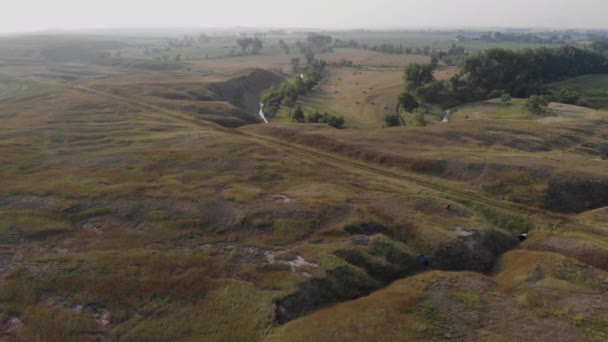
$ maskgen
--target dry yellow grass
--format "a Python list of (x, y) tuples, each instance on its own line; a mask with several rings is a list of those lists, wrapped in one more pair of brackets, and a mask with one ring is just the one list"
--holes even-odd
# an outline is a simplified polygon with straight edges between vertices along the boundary
[(403, 91), (402, 69), (388, 70), (368, 70), (352, 68), (335, 68), (331, 67), (328, 75), (317, 90), (312, 94), (302, 99), (303, 104), (308, 108), (313, 109), (328, 110), (333, 113), (341, 115), (345, 118), (346, 127), (367, 128), (381, 128), (383, 123), (382, 118), (385, 113), (394, 112), (398, 95)]
[[(433, 256), (443, 245), (461, 240), (457, 232), (485, 232), (497, 227), (510, 235), (529, 228), (534, 236), (522, 247), (560, 252), (601, 268), (607, 239), (604, 228), (594, 215), (576, 217), (524, 215), (507, 205), (492, 211), (492, 199), (534, 199), (546, 189), (545, 172), (557, 171), (602, 175), (606, 165), (599, 158), (579, 152), (603, 139), (601, 122), (585, 115), (560, 125), (518, 121), (437, 124), (426, 128), (399, 128), (383, 130), (340, 130), (314, 125), (260, 125), (239, 130), (222, 128), (196, 117), (196, 110), (224, 113), (233, 109), (231, 104), (165, 97), (204, 95), (204, 84), (243, 73), (244, 68), (284, 66), (287, 56), (257, 56), (200, 62), (220, 76), (201, 76), (183, 71), (140, 73), (85, 82), (87, 87), (114, 94), (110, 96), (77, 88), (64, 89), (16, 103), (0, 103), (0, 209), (0, 261), (16, 271), (0, 270), (0, 318), (4, 323), (18, 318), (25, 324), (17, 330), (3, 331), (8, 339), (84, 340), (91, 338), (138, 340), (273, 340), (422, 340), (504, 338), (512, 341), (532, 336), (540, 340), (600, 338), (605, 337), (605, 306), (597, 299), (605, 274), (585, 264), (548, 253), (521, 251), (506, 254), (495, 277), (470, 272), (428, 272), (401, 280), (366, 297), (323, 308), (333, 297), (314, 307), (311, 314), (277, 327), (273, 300), (297, 291), (310, 281), (345, 282), (341, 277), (330, 277), (343, 267), (356, 273), (344, 289), (375, 276), (374, 289), (388, 284), (388, 280), (418, 272), (397, 266), (421, 253)], [(321, 89), (329, 97), (310, 97), (323, 108), (350, 116), (357, 127), (376, 127), (384, 108), (401, 91), (401, 65), (410, 58), (361, 51), (339, 50), (327, 58), (348, 58), (368, 68), (333, 68)], [(347, 226), (377, 222), (385, 234), (347, 231)], [(505, 192), (497, 180), (516, 185), (512, 193)], [(109, 323), (103, 327), (99, 316), (108, 310)], [(548, 150), (524, 150), (530, 146), (546, 146)], [(359, 100), (362, 108), (348, 106)], [(281, 262), (270, 263), (269, 254)]]

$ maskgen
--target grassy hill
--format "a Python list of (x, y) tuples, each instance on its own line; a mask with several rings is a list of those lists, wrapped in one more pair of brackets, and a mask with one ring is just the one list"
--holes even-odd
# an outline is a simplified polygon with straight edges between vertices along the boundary
[[(253, 70), (249, 64), (236, 71), (233, 60), (226, 60), (230, 67), (210, 74), (202, 72), (194, 61), (188, 69), (124, 72), (124, 65), (109, 66), (107, 75), (99, 65), (80, 63), (73, 70), (90, 70), (88, 76), (30, 93), (12, 78), (1, 78), (2, 89), (21, 89), (0, 99), (0, 333), (5, 340), (81, 341), (112, 340), (139, 341), (194, 340), (216, 341), (403, 340), (606, 340), (608, 305), (604, 299), (608, 282), (608, 181), (601, 145), (608, 143), (606, 113), (552, 103), (549, 115), (534, 118), (520, 110), (520, 99), (507, 106), (489, 101), (457, 107), (449, 124), (379, 129), (377, 112), (396, 90), (402, 71), (360, 70), (330, 67), (331, 77), (306, 102), (347, 116), (347, 129), (339, 130), (323, 125), (282, 123), (259, 124), (254, 111), (259, 89), (283, 79), (273, 71)], [(416, 259), (421, 253), (431, 261), (429, 270)], [(530, 239), (520, 244), (517, 236), (529, 231)], [(350, 107), (352, 100), (365, 104)]]

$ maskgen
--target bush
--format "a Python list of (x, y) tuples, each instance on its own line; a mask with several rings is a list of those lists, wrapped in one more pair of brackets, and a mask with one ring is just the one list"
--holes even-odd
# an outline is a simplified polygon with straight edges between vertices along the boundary
[(302, 109), (300, 106), (297, 106), (295, 110), (293, 112), (291, 116), (293, 121), (296, 122), (300, 123), (304, 122), (306, 118)]
[(399, 115), (396, 113), (387, 113), (388, 114), (385, 114), (383, 120), (384, 118), (385, 127), (394, 127), (399, 126), (401, 125), (401, 121)]
[(557, 101), (558, 101), (562, 103), (575, 105), (579, 103), (580, 99), (580, 94), (574, 90), (569, 88), (561, 88), (557, 97)]
[(341, 116), (335, 116), (329, 115), (326, 120), (327, 120), (327, 124), (335, 128), (339, 129), (343, 127), (344, 122), (344, 118)]
[(502, 92), (499, 90), (495, 89), (491, 91), (490, 90), (489, 97), (491, 99), (496, 99), (501, 97), (502, 96)]
[(503, 93), (501, 97), (501, 102), (505, 104), (506, 104), (510, 103), (512, 99), (509, 93)]
[(417, 108), (414, 112), (415, 115), (414, 120), (414, 124), (417, 126), (425, 127), (427, 124), (425, 117), (425, 113), (426, 114), (425, 110), (421, 108)]
[(338, 116), (332, 115), (328, 113), (321, 113), (318, 111), (314, 111), (316, 112), (311, 113), (306, 116), (306, 123), (325, 123), (335, 128), (342, 128), (344, 123), (344, 119), (342, 116)]
[(548, 102), (546, 98), (544, 96), (532, 95), (526, 100), (525, 105), (526, 109), (533, 113), (538, 115), (543, 113), (547, 107), (548, 106)]
[(419, 103), (417, 99), (411, 93), (405, 92), (399, 96), (398, 100), (400, 105), (404, 110), (408, 112), (412, 112), (414, 110), (419, 107)]

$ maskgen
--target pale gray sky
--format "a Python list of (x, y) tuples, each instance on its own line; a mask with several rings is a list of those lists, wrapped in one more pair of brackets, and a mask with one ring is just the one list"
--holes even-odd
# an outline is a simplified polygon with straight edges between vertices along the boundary
[(256, 27), (362, 28), (431, 27), (548, 27), (607, 28), (608, 0), (302, 0), (298, 1), (284, 0), (65, 0), (3, 0), (0, 12), (0, 32), (11, 32), (53, 29), (170, 27), (233, 27), (237, 26)]

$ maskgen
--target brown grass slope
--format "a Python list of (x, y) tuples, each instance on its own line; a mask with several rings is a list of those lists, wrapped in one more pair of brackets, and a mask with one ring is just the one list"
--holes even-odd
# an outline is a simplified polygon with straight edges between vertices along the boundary
[[(239, 102), (218, 101), (218, 84), (244, 75), (202, 76), (160, 72), (107, 78), (80, 83), (0, 104), (0, 326), (3, 340), (114, 340), (198, 340), (221, 341), (344, 339), (358, 340), (525, 339), (548, 340), (605, 339), (606, 316), (602, 300), (606, 289), (607, 228), (599, 210), (577, 216), (543, 210), (539, 195), (551, 189), (551, 180), (568, 179), (560, 184), (575, 190), (584, 174), (602, 180), (603, 160), (591, 153), (604, 139), (601, 119), (586, 118), (560, 125), (523, 121), (493, 122), (382, 130), (338, 130), (312, 125), (259, 125), (237, 130), (220, 126), (214, 116), (231, 117)], [(420, 253), (429, 256), (434, 272), (427, 272), (415, 259)], [(532, 236), (517, 251), (516, 235), (528, 230)]]

